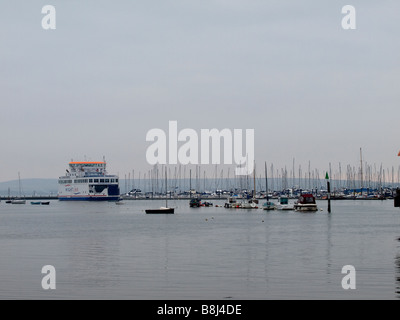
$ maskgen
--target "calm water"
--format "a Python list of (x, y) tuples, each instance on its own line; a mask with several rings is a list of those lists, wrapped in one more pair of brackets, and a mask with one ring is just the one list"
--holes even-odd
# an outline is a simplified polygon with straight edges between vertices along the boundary
[[(168, 204), (177, 207), (175, 215), (145, 215), (144, 208), (157, 208), (165, 203), (161, 201), (125, 201), (124, 206), (111, 203), (51, 202), (50, 206), (15, 205), (0, 203), (0, 299), (237, 299), (399, 299), (400, 281), (400, 210), (393, 207), (393, 201), (337, 201), (332, 203), (333, 213), (327, 214), (327, 203), (322, 201), (317, 204), (324, 210), (316, 213), (268, 212), (261, 210), (237, 210), (218, 207), (190, 209), (187, 201), (172, 201)], [(56, 290), (43, 290), (41, 269), (45, 265), (53, 265), (56, 270)], [(353, 265), (356, 270), (356, 290), (344, 290), (340, 284), (345, 275), (341, 273), (343, 265)], [(222, 200), (213, 204), (224, 204)]]

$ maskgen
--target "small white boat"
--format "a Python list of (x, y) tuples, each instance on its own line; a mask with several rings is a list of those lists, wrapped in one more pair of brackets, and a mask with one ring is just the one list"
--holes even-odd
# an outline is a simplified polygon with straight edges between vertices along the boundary
[(243, 201), (241, 204), (241, 208), (244, 209), (258, 209), (258, 200), (254, 199), (250, 199)]
[(227, 203), (225, 203), (224, 207), (226, 208), (245, 209), (258, 209), (258, 200), (254, 199), (249, 199), (243, 200), (239, 202), (237, 200), (235, 197), (230, 197)]
[(318, 208), (316, 203), (315, 198), (312, 194), (302, 194), (299, 198), (297, 202), (295, 203), (294, 207), (296, 211), (305, 212), (313, 212), (318, 211)]
[(271, 210), (275, 210), (276, 208), (276, 204), (270, 201), (268, 201), (264, 203), (263, 206), (263, 210), (267, 210), (267, 211)]
[(13, 199), (15, 200), (11, 200), (11, 204), (26, 204), (26, 200), (22, 199)]
[(226, 208), (240, 208), (240, 204), (237, 202), (237, 198), (235, 197), (229, 197), (228, 200), (229, 201), (224, 204), (225, 209)]
[(280, 198), (279, 196), (279, 202), (276, 206), (277, 211), (278, 210), (287, 211), (294, 210), (294, 206), (290, 204), (289, 203), (289, 198), (285, 196), (281, 196)]

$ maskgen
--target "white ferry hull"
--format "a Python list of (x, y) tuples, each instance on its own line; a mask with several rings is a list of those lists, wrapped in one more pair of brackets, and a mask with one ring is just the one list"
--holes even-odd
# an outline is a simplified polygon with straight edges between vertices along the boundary
[(66, 185), (63, 187), (60, 186), (58, 197), (59, 200), (64, 201), (80, 201), (118, 201), (120, 196), (119, 193), (119, 189), (117, 185), (106, 185), (102, 186), (105, 187), (101, 193), (94, 193), (89, 191), (90, 185), (88, 184), (85, 184), (77, 186), (70, 185)]
[(118, 196), (60, 196), (57, 198), (61, 201), (118, 201), (120, 197)]

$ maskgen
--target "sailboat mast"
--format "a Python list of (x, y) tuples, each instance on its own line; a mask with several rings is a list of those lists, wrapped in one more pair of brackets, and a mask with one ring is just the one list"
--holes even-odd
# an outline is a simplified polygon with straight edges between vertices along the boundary
[(192, 191), (191, 178), (191, 172), (192, 172), (190, 168), (190, 181), (189, 185), (190, 191), (189, 189), (190, 199), (192, 195)]
[(21, 185), (20, 176), (20, 172), (18, 172), (18, 176), (19, 186), (19, 197), (21, 197), (21, 192), (22, 194), (21, 189)]
[(361, 169), (360, 167), (361, 183), (361, 197), (363, 193), (363, 170), (362, 155), (362, 148), (360, 148), (360, 161)]
[(254, 191), (253, 198), (256, 199), (256, 175), (255, 160), (254, 163), (254, 178), (253, 176), (254, 184)]
[(168, 208), (168, 202), (167, 204), (168, 197), (168, 193), (167, 178), (167, 165), (165, 168), (165, 180), (166, 196), (166, 208)]
[(268, 192), (268, 185), (267, 170), (267, 164), (265, 161), (265, 171), (266, 187), (266, 197), (267, 201), (269, 201)]

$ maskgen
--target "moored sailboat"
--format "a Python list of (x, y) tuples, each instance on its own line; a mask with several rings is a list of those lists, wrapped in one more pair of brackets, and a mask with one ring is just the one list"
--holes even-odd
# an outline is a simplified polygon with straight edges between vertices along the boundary
[(268, 189), (268, 183), (267, 168), (266, 161), (265, 163), (265, 169), (266, 187), (266, 200), (267, 200), (263, 205), (263, 210), (268, 210), (266, 211), (275, 210), (276, 208), (276, 204), (270, 201), (269, 202)]
[(147, 209), (145, 210), (146, 214), (174, 214), (174, 208), (172, 208), (168, 207), (168, 196), (167, 173), (167, 169), (165, 169), (165, 180), (166, 198), (166, 205), (165, 207), (161, 207), (158, 209)]
[(21, 198), (23, 197), (21, 195), (22, 193), (21, 188), (21, 184), (20, 173), (18, 172), (19, 189), (19, 198), (13, 199), (11, 200), (11, 204), (26, 204), (26, 200)]

